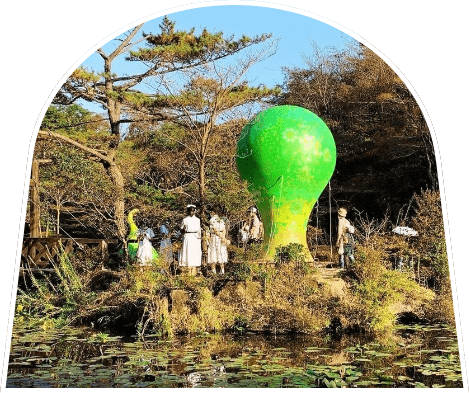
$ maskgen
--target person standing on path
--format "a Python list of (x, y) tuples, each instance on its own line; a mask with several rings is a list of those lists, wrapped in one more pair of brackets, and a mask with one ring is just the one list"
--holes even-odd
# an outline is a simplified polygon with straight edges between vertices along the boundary
[(238, 242), (241, 242), (243, 248), (245, 248), (247, 243), (249, 239), (249, 223), (247, 222), (243, 223), (241, 224), (243, 224), (239, 231), (238, 238), (239, 238)]
[(150, 266), (153, 259), (156, 259), (152, 245), (151, 240), (155, 235), (151, 228), (144, 229), (139, 229), (137, 233), (138, 240), (139, 240), (137, 253), (136, 255), (138, 263), (142, 266)]
[(346, 218), (347, 210), (344, 208), (340, 208), (338, 211), (338, 230), (336, 246), (338, 249), (340, 269), (345, 269), (345, 257), (348, 257), (349, 261), (354, 261), (353, 250), (353, 238), (352, 234), (354, 233), (355, 229)]
[(227, 262), (228, 258), (227, 250), (226, 227), (224, 222), (215, 212), (211, 211), (210, 213), (211, 217), (210, 222), (210, 242), (208, 250), (208, 260), (207, 262), (211, 269), (212, 273), (216, 273), (216, 265), (219, 264), (220, 268), (220, 273), (224, 275), (224, 267)]
[(170, 223), (169, 219), (165, 219), (161, 225), (159, 229), (160, 233), (162, 237), (160, 244), (160, 256), (165, 262), (167, 266), (170, 266), (173, 261), (173, 255), (171, 238), (170, 227)]
[(196, 275), (199, 268), (200, 270), (202, 256), (201, 245), (201, 226), (200, 219), (195, 216), (196, 209), (196, 205), (189, 204), (187, 207), (188, 216), (183, 219), (180, 228), (183, 236), (182, 245), (179, 255), (179, 267), (186, 269), (190, 275)]
[(249, 241), (252, 242), (258, 241), (260, 237), (260, 232), (261, 224), (259, 219), (257, 215), (257, 209), (253, 207), (253, 208), (250, 209), (249, 224)]

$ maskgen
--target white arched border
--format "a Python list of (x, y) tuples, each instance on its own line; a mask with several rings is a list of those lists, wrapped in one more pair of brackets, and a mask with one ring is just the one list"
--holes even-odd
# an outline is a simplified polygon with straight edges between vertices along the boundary
[(16, 259), (13, 279), (12, 296), (10, 302), (10, 314), (8, 320), (7, 334), (3, 364), (2, 380), (0, 390), (3, 390), (6, 386), (7, 375), (16, 298), (18, 283), (20, 264), (29, 187), (29, 176), (31, 172), (32, 160), (38, 132), (44, 116), (53, 99), (63, 84), (76, 68), (100, 47), (139, 24), (144, 23), (156, 18), (182, 11), (199, 8), (229, 5), (240, 5), (244, 6), (273, 8), (306, 16), (327, 24), (347, 34), (371, 49), (385, 61), (403, 81), (418, 103), (430, 130), (434, 146), (443, 215), (452, 291), (461, 366), (463, 385), (467, 391), (468, 385), (460, 318), (453, 258), (446, 203), (446, 198), (443, 181), (443, 172), (440, 151), (434, 128), (425, 106), (416, 91), (401, 71), (377, 48), (357, 34), (343, 26), (331, 20), (307, 11), (297, 8), (280, 4), (275, 4), (262, 1), (242, 0), (217, 0), (179, 6), (160, 11), (132, 22), (104, 38), (80, 57), (61, 78), (52, 91), (43, 106), (35, 125), (28, 151), (28, 159), (26, 169), (26, 175), (24, 183), (23, 200), (21, 211), (20, 228), (16, 252)]

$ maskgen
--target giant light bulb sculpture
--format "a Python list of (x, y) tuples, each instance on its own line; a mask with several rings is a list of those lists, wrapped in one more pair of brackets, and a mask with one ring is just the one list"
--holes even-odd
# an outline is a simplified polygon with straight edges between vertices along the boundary
[(273, 260), (276, 247), (293, 243), (302, 244), (307, 251), (306, 232), (308, 219), (316, 201), (330, 179), (334, 170), (336, 161), (336, 149), (333, 137), (325, 123), (315, 114), (303, 108), (286, 105), (271, 108), (261, 112), (244, 128), (238, 143), (237, 164), (241, 177), (249, 182), (249, 189), (253, 194), (260, 212), (264, 227), (263, 259)]

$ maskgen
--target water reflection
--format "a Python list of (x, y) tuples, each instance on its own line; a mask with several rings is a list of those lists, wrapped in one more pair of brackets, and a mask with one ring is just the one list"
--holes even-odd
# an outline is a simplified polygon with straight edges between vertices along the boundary
[(21, 330), (15, 327), (12, 341), (7, 386), (12, 387), (247, 387), (356, 387), (364, 386), (377, 387), (462, 387), (461, 374), (455, 328), (446, 325), (424, 326), (403, 326), (394, 337), (379, 341), (363, 335), (343, 336), (335, 339), (330, 336), (274, 336), (221, 334), (177, 337), (167, 341), (157, 337), (147, 337), (144, 343), (133, 338), (119, 338), (71, 329), (64, 331)]

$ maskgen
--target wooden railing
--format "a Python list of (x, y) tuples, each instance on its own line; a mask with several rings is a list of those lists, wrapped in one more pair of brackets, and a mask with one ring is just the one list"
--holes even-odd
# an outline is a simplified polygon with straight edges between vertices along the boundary
[(28, 238), (24, 238), (21, 259), (22, 267), (39, 268), (46, 268), (50, 265), (50, 261), (56, 261), (59, 255), (62, 251), (66, 253), (79, 250), (99, 248), (103, 261), (108, 260), (108, 245), (111, 243), (117, 243), (118, 239), (98, 239), (76, 238), (52, 237), (43, 238), (33, 237)]

